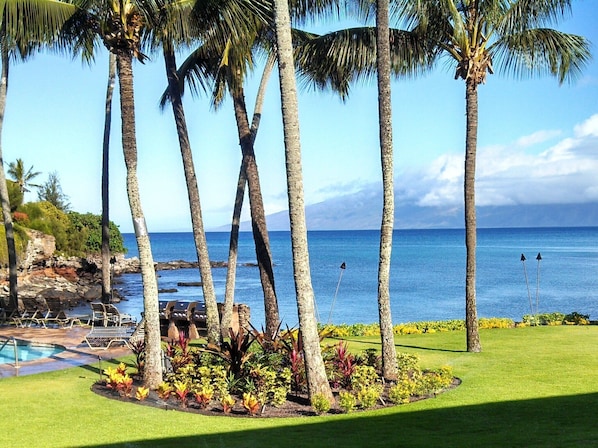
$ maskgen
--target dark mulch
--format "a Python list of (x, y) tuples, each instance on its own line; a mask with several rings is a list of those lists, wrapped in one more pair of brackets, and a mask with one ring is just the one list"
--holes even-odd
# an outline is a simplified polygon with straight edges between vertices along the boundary
[[(96, 393), (111, 399), (168, 410), (174, 410), (212, 416), (266, 418), (289, 417), (307, 417), (316, 415), (306, 395), (289, 395), (284, 405), (277, 407), (269, 405), (265, 406), (261, 413), (251, 416), (243, 407), (239, 398), (229, 415), (224, 413), (219, 403), (214, 401), (204, 410), (190, 397), (187, 406), (182, 406), (181, 402), (174, 397), (164, 400), (160, 399), (154, 391), (150, 391), (148, 398), (142, 401), (136, 400), (135, 395), (136, 386), (133, 387), (133, 392), (131, 397), (122, 396), (116, 391), (107, 387), (104, 382), (96, 382), (91, 389)], [(386, 387), (376, 406), (367, 410), (396, 406), (388, 398)], [(432, 398), (437, 395), (412, 397), (411, 402)], [(449, 390), (461, 384), (461, 379), (455, 378), (451, 386), (444, 391)], [(337, 407), (333, 407), (327, 414), (339, 414), (343, 412)], [(357, 408), (354, 412), (362, 411)]]

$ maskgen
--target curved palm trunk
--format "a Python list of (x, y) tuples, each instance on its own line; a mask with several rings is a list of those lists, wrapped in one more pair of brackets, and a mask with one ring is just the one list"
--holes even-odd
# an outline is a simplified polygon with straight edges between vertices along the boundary
[(320, 393), (330, 400), (334, 399), (328, 382), (322, 357), (315, 312), (314, 294), (311, 280), (304, 203), (298, 107), (289, 11), (287, 0), (275, 0), (275, 20), (280, 88), (284, 136), (288, 198), (295, 287), (298, 311), (299, 324), (303, 346), (309, 399)]
[(227, 268), (225, 291), (225, 297), (222, 308), (221, 322), (220, 329), (222, 339), (230, 336), (229, 329), (232, 325), (232, 318), (234, 302), (234, 295), (238, 254), (238, 247), (240, 220), (245, 191), (246, 177), (245, 163), (243, 158), (239, 173), (232, 219)]
[(390, 74), (390, 53), (388, 0), (378, 0), (376, 11), (376, 30), (378, 89), (379, 123), (380, 146), (383, 187), (383, 208), (381, 228), (378, 279), (378, 305), (382, 350), (383, 378), (393, 381), (397, 379), (397, 367), (390, 299), (390, 272), (394, 219), (393, 145), (392, 136), (392, 120)]
[(5, 42), (0, 43), (1, 60), (2, 64), (0, 78), (0, 203), (2, 207), (3, 219), (7, 244), (9, 267), (9, 302), (7, 305), (10, 310), (14, 310), (18, 308), (17, 261), (16, 251), (10, 203), (4, 168), (4, 162), (2, 153), (1, 140), (5, 110), (6, 105), (9, 65), (8, 49)]
[(109, 53), (109, 74), (106, 94), (105, 115), (103, 142), (102, 181), (102, 245), (101, 249), (102, 261), (102, 302), (107, 303), (112, 302), (111, 279), (110, 248), (109, 215), (109, 155), (112, 105), (112, 100), (115, 81), (116, 69), (116, 57), (113, 53)]
[(465, 220), (466, 260), (466, 318), (467, 352), (480, 352), (481, 348), (478, 327), (476, 300), (476, 234), (477, 230), (475, 200), (475, 183), (478, 113), (477, 83), (469, 78), (466, 82), (466, 115), (467, 119), (466, 130), (466, 149), (464, 175), (464, 198)]
[(137, 149), (136, 140), (132, 60), (131, 55), (127, 53), (117, 55), (117, 67), (119, 80), (122, 127), (122, 142), (125, 162), (127, 170), (127, 190), (139, 255), (143, 285), (146, 355), (144, 373), (144, 384), (151, 389), (156, 389), (162, 381), (161, 342), (159, 320), (159, 307), (157, 283), (149, 237), (141, 205), (137, 175)]
[(257, 165), (253, 145), (253, 137), (249, 125), (243, 92), (241, 88), (238, 92), (231, 92), (233, 100), (243, 159), (242, 163), (245, 169), (249, 195), (252, 225), (257, 260), (264, 297), (266, 332), (273, 336), (279, 327), (279, 316), (277, 299), (275, 289), (273, 267), (265, 215)]
[[(234, 294), (237, 262), (238, 250), (238, 244), (240, 220), (247, 178), (245, 163), (246, 158), (242, 157), (242, 161), (237, 184), (237, 191), (233, 213), (230, 239), (224, 302), (222, 310), (221, 323), (221, 332), (224, 338), (228, 335), (228, 329), (231, 325), (234, 300)], [(256, 138), (261, 118), (261, 113), (267, 84), (275, 63), (275, 57), (269, 57), (264, 69), (256, 97), (256, 101), (254, 111), (250, 132), (252, 149)], [(269, 320), (278, 321), (278, 307), (276, 307), (277, 316)], [(266, 322), (269, 318), (266, 314)]]
[(170, 95), (183, 163), (189, 200), (193, 232), (202, 285), (202, 289), (206, 308), (208, 342), (216, 344), (220, 339), (220, 325), (215, 291), (213, 281), (206, 237), (203, 224), (199, 191), (198, 189), (192, 154), (177, 75), (174, 48), (168, 43), (163, 43), (163, 52)]

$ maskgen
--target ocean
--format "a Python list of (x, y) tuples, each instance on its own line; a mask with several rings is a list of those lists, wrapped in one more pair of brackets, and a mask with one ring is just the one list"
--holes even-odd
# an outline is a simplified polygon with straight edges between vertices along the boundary
[[(477, 304), (479, 317), (506, 317), (518, 321), (531, 312), (579, 312), (598, 319), (598, 227), (577, 228), (538, 228), (478, 229), (477, 250)], [(394, 231), (391, 270), (391, 302), (393, 323), (464, 318), (465, 270), (464, 230), (398, 230)], [(308, 233), (311, 272), (318, 317), (321, 323), (348, 324), (377, 322), (377, 280), (379, 231), (363, 230), (359, 231), (312, 231)], [(295, 326), (298, 320), (296, 307), (289, 231), (269, 233), (274, 264), (275, 283), (283, 325)], [(260, 329), (264, 322), (263, 298), (257, 266), (238, 266), (235, 302), (250, 305), (252, 324)], [(197, 260), (191, 232), (185, 233), (150, 233), (154, 261)], [(177, 292), (159, 295), (163, 300), (202, 300), (201, 287), (176, 286), (178, 282), (200, 282), (198, 268), (158, 272), (159, 289), (177, 288)], [(119, 309), (139, 317), (143, 307), (141, 278), (139, 274), (124, 274), (115, 286), (128, 299), (119, 304)], [(225, 232), (207, 232), (209, 256), (212, 261), (226, 261), (228, 257), (229, 234)], [(251, 232), (241, 232), (239, 247), (239, 263), (255, 263), (256, 258)], [(226, 268), (214, 268), (212, 272), (218, 301), (224, 300)], [(123, 234), (129, 257), (138, 256), (134, 234)]]

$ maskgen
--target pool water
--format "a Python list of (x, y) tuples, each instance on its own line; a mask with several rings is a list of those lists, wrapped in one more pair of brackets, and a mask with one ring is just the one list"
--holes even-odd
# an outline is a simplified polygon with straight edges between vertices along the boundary
[[(17, 340), (17, 350), (19, 362), (24, 362), (36, 360), (53, 356), (65, 350), (65, 348), (60, 346), (47, 344), (38, 344), (27, 342), (28, 341)], [(0, 364), (15, 363), (15, 352), (13, 340), (0, 340)]]

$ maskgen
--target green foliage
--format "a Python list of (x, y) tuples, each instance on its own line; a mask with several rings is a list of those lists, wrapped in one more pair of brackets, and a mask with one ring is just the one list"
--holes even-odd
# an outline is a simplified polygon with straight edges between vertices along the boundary
[(582, 314), (578, 312), (574, 311), (574, 312), (568, 314), (564, 317), (563, 321), (565, 324), (572, 325), (587, 325), (590, 323), (589, 319), (589, 315), (585, 314)]
[(515, 324), (512, 319), (504, 318), (479, 318), (479, 328), (482, 329), (508, 328), (513, 328)]
[(331, 404), (329, 400), (325, 395), (321, 393), (316, 393), (311, 399), (311, 405), (315, 412), (319, 415), (327, 413), (331, 409)]
[(382, 386), (379, 384), (375, 384), (370, 386), (361, 388), (357, 392), (357, 399), (363, 409), (368, 409), (373, 407), (380, 398), (382, 389)]
[[(43, 202), (28, 203), (21, 206), (18, 211), (26, 215), (26, 219), (21, 222), (23, 226), (37, 230), (41, 232), (55, 237), (57, 251), (69, 255), (79, 256), (91, 253), (99, 253), (101, 249), (101, 216), (89, 213), (81, 214), (74, 212), (65, 213), (49, 202)], [(110, 239), (110, 249), (112, 253), (126, 253), (122, 235), (117, 225), (110, 221), (109, 225)]]
[[(29, 239), (24, 229), (19, 225), (15, 223), (13, 227), (13, 231), (17, 256), (17, 260), (22, 259), (25, 253)], [(0, 264), (4, 265), (8, 265), (8, 251), (7, 246), (6, 235), (4, 225), (0, 225)]]
[(527, 314), (523, 316), (523, 324), (527, 326), (542, 325), (554, 326), (557, 325), (586, 325), (590, 324), (589, 315), (580, 313), (576, 311), (566, 314), (558, 312), (547, 313), (543, 313), (535, 315), (531, 315)]
[(398, 404), (402, 404), (409, 403), (411, 396), (415, 394), (416, 386), (417, 386), (416, 381), (408, 377), (401, 377), (389, 390), (389, 400), (393, 403)]
[(48, 175), (48, 180), (38, 188), (38, 200), (48, 202), (55, 206), (58, 209), (64, 212), (68, 211), (70, 207), (70, 203), (68, 201), (68, 196), (63, 193), (57, 172), (53, 172)]
[(338, 404), (342, 411), (346, 413), (350, 413), (355, 409), (357, 404), (357, 400), (355, 396), (350, 392), (342, 389), (339, 393), (339, 397)]
[(442, 368), (425, 372), (418, 381), (416, 387), (416, 394), (421, 396), (434, 395), (440, 392), (451, 385), (453, 380), (452, 369), (448, 366), (441, 367)]
[(10, 180), (6, 181), (8, 191), (10, 207), (11, 212), (17, 211), (18, 207), (22, 205), (24, 196), (24, 192), (22, 191), (17, 183)]
[[(90, 213), (82, 214), (75, 212), (69, 212), (68, 217), (70, 221), (72, 229), (81, 236), (81, 250), (86, 253), (97, 253), (101, 252), (102, 240), (102, 220), (100, 215), (95, 215)], [(122, 235), (116, 224), (111, 221), (109, 223), (109, 239), (110, 251), (113, 253), (125, 253), (126, 251)]]
[(379, 376), (374, 368), (370, 366), (364, 365), (357, 365), (354, 369), (350, 378), (350, 385), (353, 390), (359, 390), (368, 388), (376, 384), (379, 380)]

